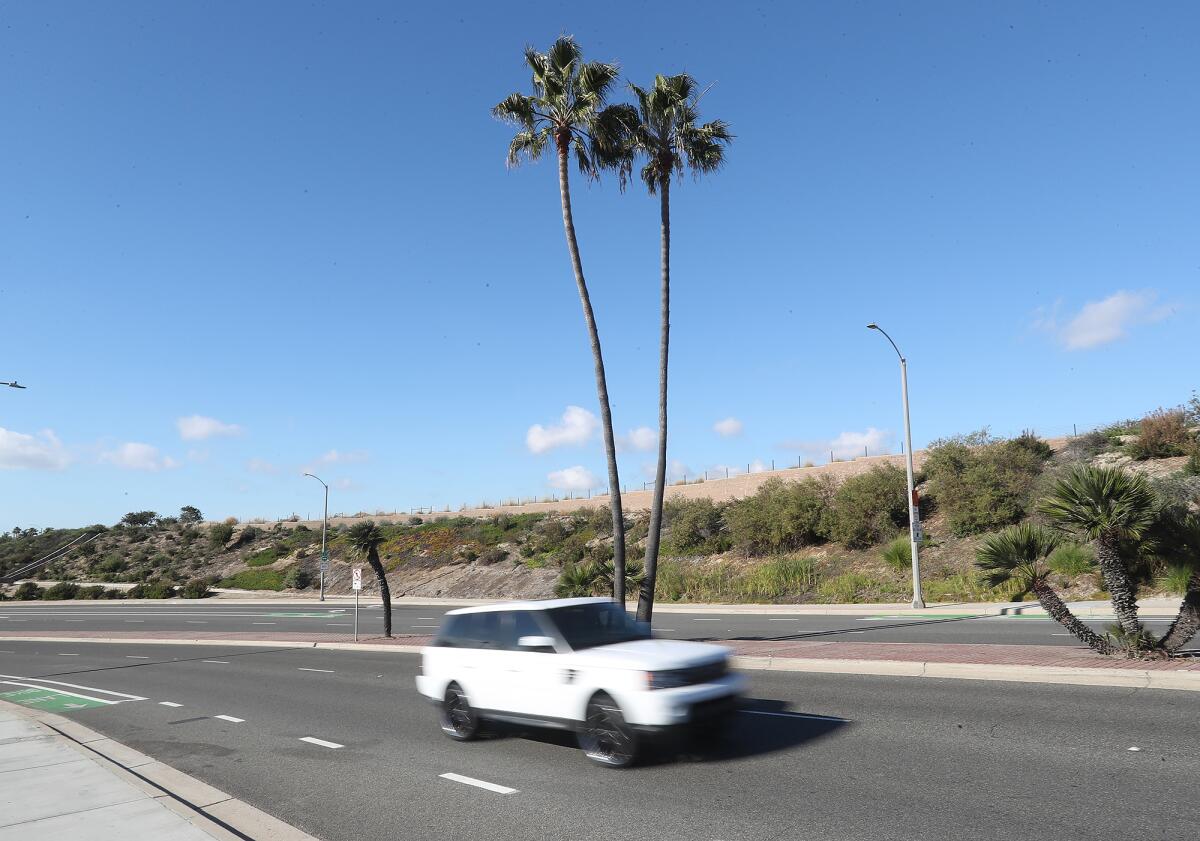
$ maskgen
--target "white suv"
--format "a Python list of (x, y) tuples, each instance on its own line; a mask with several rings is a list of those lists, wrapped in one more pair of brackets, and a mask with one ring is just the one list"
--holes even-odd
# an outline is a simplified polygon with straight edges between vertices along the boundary
[(478, 735), (482, 719), (575, 730), (586, 756), (603, 765), (621, 767), (634, 763), (642, 737), (730, 716), (745, 685), (744, 676), (728, 671), (728, 650), (715, 645), (651, 638), (647, 624), (635, 622), (618, 604), (603, 597), (507, 603), (449, 611), (434, 642), (422, 651), (422, 672), (416, 679), (419, 692), (440, 706), (442, 730), (456, 740), (469, 740)]

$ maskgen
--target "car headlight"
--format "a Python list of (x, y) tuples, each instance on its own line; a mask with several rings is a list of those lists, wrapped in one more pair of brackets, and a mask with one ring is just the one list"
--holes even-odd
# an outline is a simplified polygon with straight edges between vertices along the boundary
[(725, 658), (712, 663), (685, 668), (650, 672), (643, 672), (646, 689), (653, 690), (669, 689), (711, 682), (720, 679), (728, 672), (728, 662)]

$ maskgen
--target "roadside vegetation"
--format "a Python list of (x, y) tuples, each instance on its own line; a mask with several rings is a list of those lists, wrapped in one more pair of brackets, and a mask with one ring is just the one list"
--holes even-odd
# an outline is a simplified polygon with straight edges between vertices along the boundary
[[(1044, 580), (1063, 600), (1109, 598), (1115, 585), (1113, 551), (1126, 566), (1136, 595), (1182, 596), (1195, 592), (1196, 516), (1200, 509), (1200, 478), (1189, 470), (1200, 432), (1200, 405), (1193, 403), (1079, 435), (1055, 452), (1030, 432), (1007, 440), (979, 432), (935, 442), (918, 474), (926, 538), (921, 547), (924, 595), (929, 603), (1039, 598), (1031, 580), (1016, 573), (998, 578), (976, 564), (977, 553), (991, 537), (1016, 524), (1033, 523), (1054, 531), (1056, 542), (1039, 562)], [(769, 603), (907, 601), (910, 596), (910, 562), (902, 470), (888, 466), (870, 468), (842, 482), (813, 478), (798, 482), (766, 481), (753, 496), (724, 504), (702, 499), (665, 502), (656, 598), (670, 602), (765, 602)], [(116, 525), (43, 531), (19, 528), (0, 536), (0, 576), (78, 540), (77, 547), (50, 561), (37, 578), (62, 582), (59, 598), (117, 598), (111, 583), (139, 584), (131, 597), (216, 587), (268, 591), (301, 591), (316, 588), (320, 532), (300, 524), (205, 523), (198, 519), (134, 512)], [(534, 597), (611, 593), (614, 573), (611, 510), (603, 507), (568, 513), (429, 518), (411, 517), (407, 523), (376, 523), (378, 559), (393, 593), (459, 596)], [(1087, 526), (1060, 527), (1044, 503), (1073, 472), (1086, 467), (1109, 468), (1144, 479), (1151, 511), (1147, 521), (1126, 522), (1112, 541)], [(345, 527), (334, 527), (328, 538), (333, 567), (331, 592), (348, 592), (350, 565), (371, 563)], [(632, 591), (644, 581), (644, 554), (649, 532), (649, 512), (634, 512), (623, 517), (629, 547), (624, 584)], [(28, 584), (7, 590), (9, 597), (42, 595)], [(379, 574), (363, 578), (368, 591), (379, 592)], [(1126, 634), (1137, 634), (1126, 610)], [(1141, 430), (1149, 430), (1150, 443), (1140, 443)], [(1147, 450), (1173, 455), (1143, 457)]]

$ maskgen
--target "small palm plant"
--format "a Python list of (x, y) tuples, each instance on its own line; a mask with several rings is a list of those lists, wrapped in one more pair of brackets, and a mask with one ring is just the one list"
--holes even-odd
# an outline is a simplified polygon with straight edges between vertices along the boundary
[(381, 544), (385, 542), (385, 536), (382, 530), (374, 521), (369, 520), (354, 525), (349, 529), (346, 539), (351, 548), (366, 558), (378, 581), (384, 610), (385, 637), (392, 638), (392, 622), (390, 590), (385, 571), (380, 560), (378, 549)]
[(645, 574), (641, 585), (637, 611), (638, 620), (650, 621), (652, 617), (664, 500), (667, 453), (667, 410), (670, 315), (670, 255), (671, 245), (670, 190), (672, 180), (688, 169), (696, 176), (717, 172), (725, 161), (725, 149), (733, 138), (725, 122), (718, 120), (700, 123), (698, 86), (690, 75), (685, 73), (671, 76), (658, 75), (650, 88), (629, 85), (637, 100), (637, 106), (620, 106), (620, 119), (626, 130), (618, 136), (622, 142), (615, 155), (604, 156), (603, 162), (618, 169), (623, 190), (637, 158), (646, 160), (639, 175), (650, 195), (659, 197), (661, 252), (658, 455), (645, 559)]
[(985, 538), (976, 555), (976, 564), (985, 573), (988, 583), (994, 587), (1015, 581), (1023, 590), (1033, 592), (1049, 616), (1098, 653), (1113, 654), (1115, 649), (1111, 642), (1080, 621), (1069, 609), (1047, 581), (1050, 571), (1046, 561), (1059, 545), (1059, 537), (1041, 526), (1030, 523), (1021, 523)]
[[(533, 96), (513, 92), (491, 110), (494, 116), (520, 129), (509, 145), (507, 164), (515, 168), (523, 159), (537, 160), (551, 144), (556, 152), (563, 222), (570, 257), (591, 346), (607, 463), (613, 527), (614, 562), (618, 569), (625, 569), (625, 536), (615, 442), (602, 349), (580, 255), (573, 217), (569, 179), (569, 159), (573, 155), (584, 178), (595, 179), (607, 160), (614, 160), (624, 128), (619, 119), (621, 106), (606, 106), (607, 96), (620, 71), (614, 63), (584, 62), (581, 50), (573, 38), (563, 34), (544, 54), (527, 47), (524, 58), (532, 74)], [(625, 594), (620, 576), (613, 596), (623, 605)]]
[(1039, 503), (1039, 511), (1050, 518), (1058, 528), (1094, 542), (1097, 562), (1106, 588), (1110, 594), (1122, 636), (1133, 646), (1140, 646), (1143, 630), (1138, 618), (1136, 583), (1129, 573), (1121, 552), (1122, 543), (1136, 543), (1144, 538), (1154, 525), (1158, 511), (1158, 501), (1143, 474), (1127, 472), (1118, 468), (1083, 465), (1075, 468), (1054, 484), (1049, 494)]

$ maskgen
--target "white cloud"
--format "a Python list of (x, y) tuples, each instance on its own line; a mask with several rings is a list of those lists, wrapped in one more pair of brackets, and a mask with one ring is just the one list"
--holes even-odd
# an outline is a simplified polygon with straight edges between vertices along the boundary
[(551, 472), (547, 475), (547, 482), (550, 487), (562, 490), (587, 490), (598, 486), (599, 482), (596, 476), (589, 470), (582, 466), (578, 465)]
[(181, 439), (186, 440), (203, 440), (215, 437), (228, 437), (241, 435), (243, 431), (239, 425), (225, 423), (213, 418), (197, 415), (178, 418), (176, 423)]
[(361, 463), (368, 460), (369, 454), (365, 451), (360, 450), (356, 451), (340, 451), (336, 449), (331, 449), (316, 459), (316, 464), (340, 464)]
[(766, 472), (770, 470), (770, 466), (761, 460), (755, 460), (749, 464), (749, 473), (755, 473)]
[(0, 469), (27, 469), (60, 470), (66, 467), (72, 459), (52, 430), (43, 430), (35, 436), (0, 428)]
[(246, 464), (246, 468), (249, 472), (270, 475), (278, 472), (278, 467), (268, 461), (255, 457), (249, 460)]
[(536, 423), (527, 430), (526, 443), (529, 450), (534, 453), (542, 453), (558, 447), (571, 445), (578, 446), (584, 444), (594, 436), (599, 428), (599, 420), (594, 414), (580, 407), (571, 405), (567, 407), (562, 416), (560, 424), (546, 427)]
[(178, 466), (177, 462), (170, 457), (161, 455), (157, 448), (149, 444), (134, 442), (128, 442), (120, 445), (117, 449), (100, 453), (100, 462), (108, 463), (122, 469), (155, 472), (160, 470), (173, 468)]
[(718, 421), (713, 426), (713, 430), (719, 435), (723, 437), (733, 437), (741, 434), (744, 428), (743, 422), (735, 417), (731, 417)]
[(864, 447), (867, 455), (881, 455), (891, 451), (892, 433), (869, 426), (864, 432), (846, 431), (831, 439), (812, 441), (794, 441), (786, 442), (781, 446), (817, 457), (828, 457), (831, 451), (836, 459), (850, 459), (864, 455)]
[(1131, 328), (1160, 321), (1172, 315), (1171, 307), (1154, 305), (1158, 294), (1152, 291), (1130, 292), (1121, 290), (1101, 300), (1086, 303), (1079, 312), (1061, 326), (1058, 321), (1058, 306), (1048, 312), (1041, 310), (1034, 313), (1033, 328), (1053, 333), (1067, 350), (1088, 350), (1127, 337)]
[(617, 437), (617, 448), (619, 452), (632, 451), (647, 451), (653, 449), (658, 441), (657, 432), (649, 427), (643, 426), (630, 430), (627, 435)]

